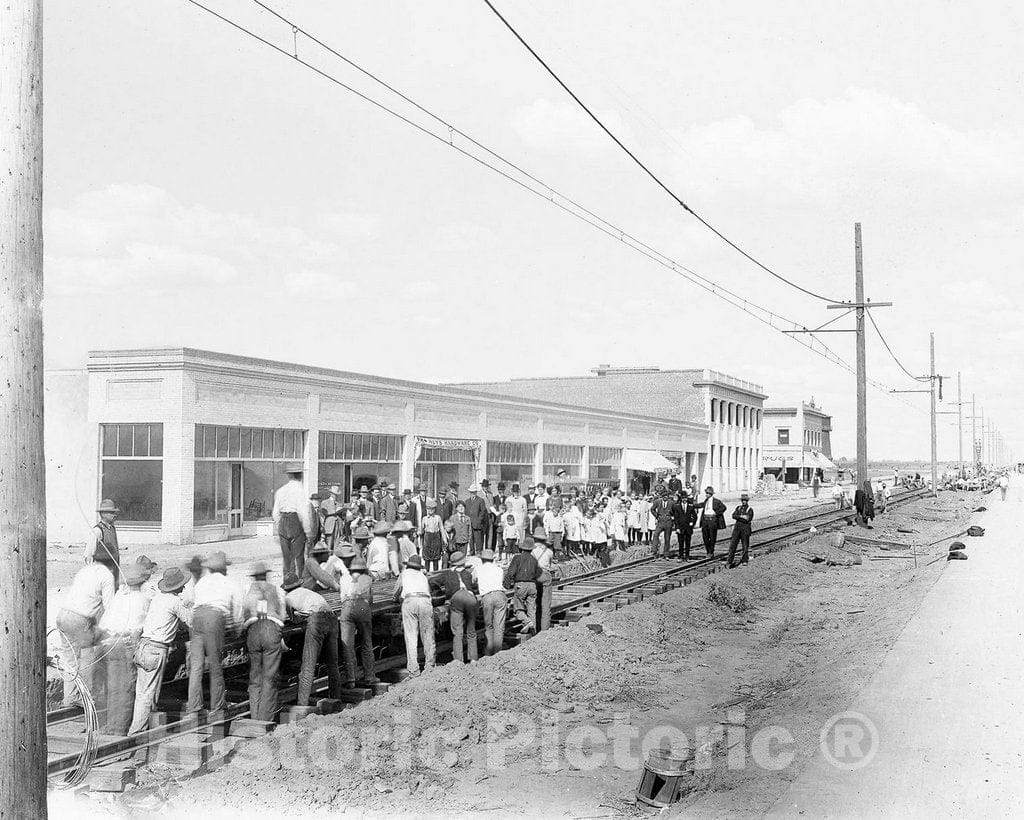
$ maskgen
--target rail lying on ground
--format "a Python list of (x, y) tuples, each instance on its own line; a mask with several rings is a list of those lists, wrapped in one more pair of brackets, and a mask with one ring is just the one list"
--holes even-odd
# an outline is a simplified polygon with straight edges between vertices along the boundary
[[(555, 622), (571, 623), (585, 616), (589, 608), (613, 609), (683, 585), (716, 570), (726, 555), (717, 551), (715, 556), (684, 561), (650, 556), (555, 580), (552, 592), (552, 617)], [(132, 737), (113, 738), (98, 745), (96, 762), (108, 761), (181, 735), (198, 732), (207, 734), (249, 715), (246, 701), (231, 705), (222, 714), (212, 715), (205, 712), (160, 725)], [(826, 526), (845, 520), (853, 514), (850, 510), (816, 509), (782, 517), (754, 532), (751, 542), (751, 551), (764, 551), (807, 531), (810, 526)], [(50, 776), (72, 769), (78, 759), (78, 753), (51, 753), (48, 768)], [(374, 606), (374, 615), (397, 611), (397, 606), (389, 599), (393, 581), (374, 584), (374, 595), (388, 595)], [(75, 720), (81, 711), (73, 708), (56, 710), (47, 714), (48, 724), (53, 726)], [(377, 674), (404, 666), (406, 657), (402, 654), (381, 659), (374, 667)], [(366, 687), (347, 691), (343, 700), (356, 703), (370, 697), (376, 692)], [(927, 490), (910, 490), (893, 497), (892, 505), (918, 499), (927, 494)], [(280, 703), (285, 704), (297, 696), (297, 685), (293, 684), (280, 689)], [(315, 680), (314, 691), (321, 692), (327, 687), (327, 677)], [(287, 630), (292, 637), (303, 634), (303, 628), (300, 624)], [(730, 534), (725, 530), (717, 543), (727, 542)], [(445, 651), (451, 643), (438, 642), (438, 650)], [(337, 594), (329, 594), (332, 605), (337, 606)], [(694, 552), (704, 549), (702, 544), (694, 543)]]

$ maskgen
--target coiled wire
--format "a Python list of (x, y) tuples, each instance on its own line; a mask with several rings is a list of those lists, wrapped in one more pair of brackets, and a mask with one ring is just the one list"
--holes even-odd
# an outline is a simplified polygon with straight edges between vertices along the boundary
[(68, 664), (67, 657), (74, 657), (74, 646), (62, 631), (55, 627), (47, 631), (47, 640), (54, 633), (59, 636), (59, 645), (55, 653), (47, 656), (47, 666), (56, 670), (63, 680), (65, 688), (70, 684), (74, 684), (81, 698), (85, 725), (85, 735), (83, 748), (74, 766), (61, 774), (53, 777), (48, 777), (49, 784), (55, 789), (64, 790), (73, 788), (81, 784), (89, 773), (95, 762), (98, 745), (99, 718), (94, 699), (81, 675), (77, 657), (72, 669)]

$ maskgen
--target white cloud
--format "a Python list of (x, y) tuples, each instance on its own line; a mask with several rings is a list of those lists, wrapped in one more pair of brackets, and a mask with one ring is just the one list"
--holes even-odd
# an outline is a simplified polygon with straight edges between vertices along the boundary
[[(564, 102), (553, 102), (547, 99), (538, 99), (529, 105), (518, 109), (512, 116), (511, 126), (527, 146), (544, 151), (575, 154), (590, 158), (596, 158), (617, 149), (614, 144), (577, 105)], [(633, 137), (617, 111), (594, 111), (597, 115), (618, 138), (628, 141)]]

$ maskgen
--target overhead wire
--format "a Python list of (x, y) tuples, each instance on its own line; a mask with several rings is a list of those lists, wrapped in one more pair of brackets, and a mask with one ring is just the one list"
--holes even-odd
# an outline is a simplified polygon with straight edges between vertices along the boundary
[[(251, 1), (288, 26), (294, 37), (294, 51), (284, 48), (197, 0), (186, 0), (192, 5), (340, 87), (373, 106), (456, 151), (473, 161), (607, 235), (697, 286), (748, 314), (764, 324), (780, 332), (785, 329), (807, 329), (802, 324), (755, 304), (713, 280), (696, 272), (614, 225), (466, 133), (350, 59), (260, 0)], [(298, 54), (297, 37), (300, 33), (307, 39), (324, 49), (443, 126), (448, 134), (440, 135), (306, 60)], [(856, 369), (821, 340), (810, 334), (810, 341), (793, 334), (785, 334), (802, 346), (851, 373)], [(461, 146), (454, 139), (455, 134), (545, 190), (541, 191)], [(869, 383), (878, 390), (912, 407), (900, 397), (892, 396), (889, 386), (869, 378)]]
[(905, 374), (915, 381), (925, 382), (930, 380), (931, 376), (919, 376), (914, 374), (905, 367), (902, 362), (896, 355), (889, 344), (874, 318), (870, 309), (865, 310), (876, 333), (891, 357)]
[(682, 208), (723, 241), (755, 265), (778, 280), (807, 295), (826, 302), (835, 303), (841, 300), (828, 297), (811, 290), (795, 282), (772, 269), (737, 244), (692, 208), (664, 182), (628, 147), (624, 144), (563, 80), (494, 5), (490, 0), (482, 0), (513, 35), (559, 85), (618, 147)]

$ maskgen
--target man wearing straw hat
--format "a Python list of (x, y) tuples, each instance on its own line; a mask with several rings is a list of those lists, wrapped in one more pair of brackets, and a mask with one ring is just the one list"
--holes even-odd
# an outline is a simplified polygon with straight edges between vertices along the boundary
[(300, 463), (287, 464), (283, 471), (288, 477), (287, 483), (275, 491), (272, 514), (282, 553), (283, 575), (301, 575), (304, 562), (306, 545), (314, 543), (316, 539), (312, 519), (310, 502), (303, 487), (302, 478), (304, 468)]
[(120, 511), (111, 499), (104, 499), (97, 509), (99, 520), (94, 526), (91, 532), (91, 543), (86, 544), (85, 553), (85, 559), (86, 563), (96, 562), (104, 565), (110, 570), (114, 578), (115, 587), (120, 585), (120, 569), (118, 539), (114, 523)]
[(197, 714), (203, 707), (203, 692), (202, 679), (205, 662), (209, 664), (211, 712), (222, 712), (226, 705), (222, 655), (225, 633), (228, 628), (237, 633), (241, 624), (242, 608), (242, 595), (233, 582), (226, 577), (226, 569), (230, 562), (223, 551), (215, 551), (201, 563), (209, 572), (196, 582), (194, 590), (194, 605), (189, 654), (189, 673), (187, 714)]
[(286, 615), (284, 596), (278, 588), (266, 580), (269, 570), (264, 562), (258, 561), (252, 565), (249, 573), (253, 581), (245, 595), (242, 606), (242, 629), (244, 633), (250, 664), (248, 692), (251, 717), (255, 720), (266, 721), (272, 720), (277, 710), (278, 696), (278, 676), (281, 652), (281, 635)]
[(134, 657), (137, 675), (133, 716), (128, 735), (140, 733), (148, 728), (150, 714), (158, 702), (167, 657), (180, 625), (192, 626), (192, 609), (183, 602), (181, 594), (190, 577), (178, 567), (165, 568), (162, 579), (157, 583), (157, 594), (150, 603), (143, 626), (140, 642)]

